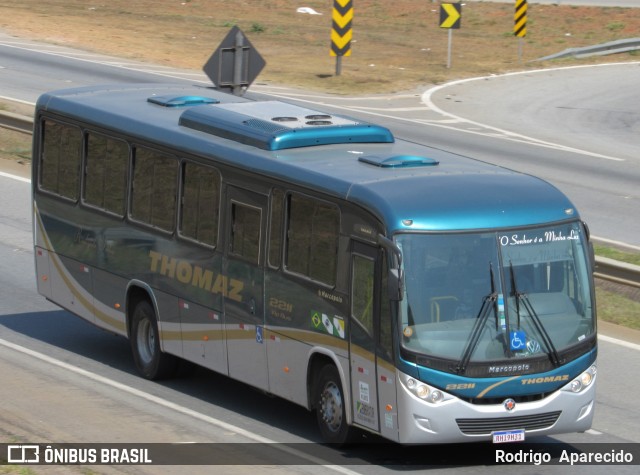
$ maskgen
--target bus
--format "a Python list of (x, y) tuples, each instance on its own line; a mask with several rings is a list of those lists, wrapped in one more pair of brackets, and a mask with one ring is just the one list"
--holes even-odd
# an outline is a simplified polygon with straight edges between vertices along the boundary
[(33, 176), (34, 250), (38, 292), (52, 302), (99, 327), (128, 338), (137, 370), (148, 380), (171, 377), (184, 359), (314, 411), (323, 440), (344, 445), (364, 430), (404, 445), (480, 441), (507, 442), (545, 435), (589, 430), (594, 413), (597, 345), (592, 249), (587, 228), (570, 199), (544, 180), (467, 157), (396, 138), (387, 127), (276, 100), (253, 100), (198, 86), (139, 84), (84, 87), (44, 93), (37, 102), (34, 119)]

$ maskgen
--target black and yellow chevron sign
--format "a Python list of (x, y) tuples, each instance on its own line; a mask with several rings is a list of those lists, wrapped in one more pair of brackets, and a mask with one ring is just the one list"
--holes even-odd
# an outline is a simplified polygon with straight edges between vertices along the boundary
[(459, 29), (461, 21), (461, 3), (442, 3), (440, 11), (440, 28), (455, 29)]
[(516, 0), (515, 4), (514, 27), (514, 35), (518, 37), (526, 37), (527, 7), (527, 0)]
[(353, 0), (334, 0), (332, 16), (331, 47), (330, 56), (351, 56), (351, 51), (352, 28), (353, 12)]

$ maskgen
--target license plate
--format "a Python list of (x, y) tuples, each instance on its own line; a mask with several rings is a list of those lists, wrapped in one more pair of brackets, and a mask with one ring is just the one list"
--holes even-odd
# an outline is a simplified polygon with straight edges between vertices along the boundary
[(493, 432), (492, 435), (493, 443), (505, 443), (516, 442), (525, 440), (525, 429), (517, 429), (519, 430), (499, 431)]

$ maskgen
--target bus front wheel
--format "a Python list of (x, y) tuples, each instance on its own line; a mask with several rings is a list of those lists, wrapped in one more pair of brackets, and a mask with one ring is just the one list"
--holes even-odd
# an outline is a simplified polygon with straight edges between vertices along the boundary
[(177, 360), (174, 356), (163, 353), (160, 348), (160, 337), (155, 312), (150, 302), (146, 300), (142, 300), (136, 304), (133, 312), (130, 339), (134, 360), (138, 371), (147, 379), (153, 380), (165, 378), (173, 375), (177, 367)]
[(344, 444), (350, 442), (352, 431), (351, 427), (347, 424), (345, 400), (341, 382), (338, 371), (334, 365), (328, 364), (323, 367), (319, 373), (316, 388), (316, 413), (317, 421), (321, 434), (325, 441), (335, 444)]

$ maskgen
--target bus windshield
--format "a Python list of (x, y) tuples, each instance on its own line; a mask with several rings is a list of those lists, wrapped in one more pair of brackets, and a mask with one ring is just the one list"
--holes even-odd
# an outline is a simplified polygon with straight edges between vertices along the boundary
[(548, 356), (553, 364), (559, 365), (562, 352), (593, 335), (595, 331), (595, 315), (589, 283), (587, 240), (581, 223), (573, 223), (498, 232), (445, 234), (400, 234), (395, 239), (402, 252), (405, 280), (405, 294), (401, 304), (401, 325), (403, 348), (428, 361), (434, 357), (450, 361), (449, 368), (463, 375), (468, 364)]

